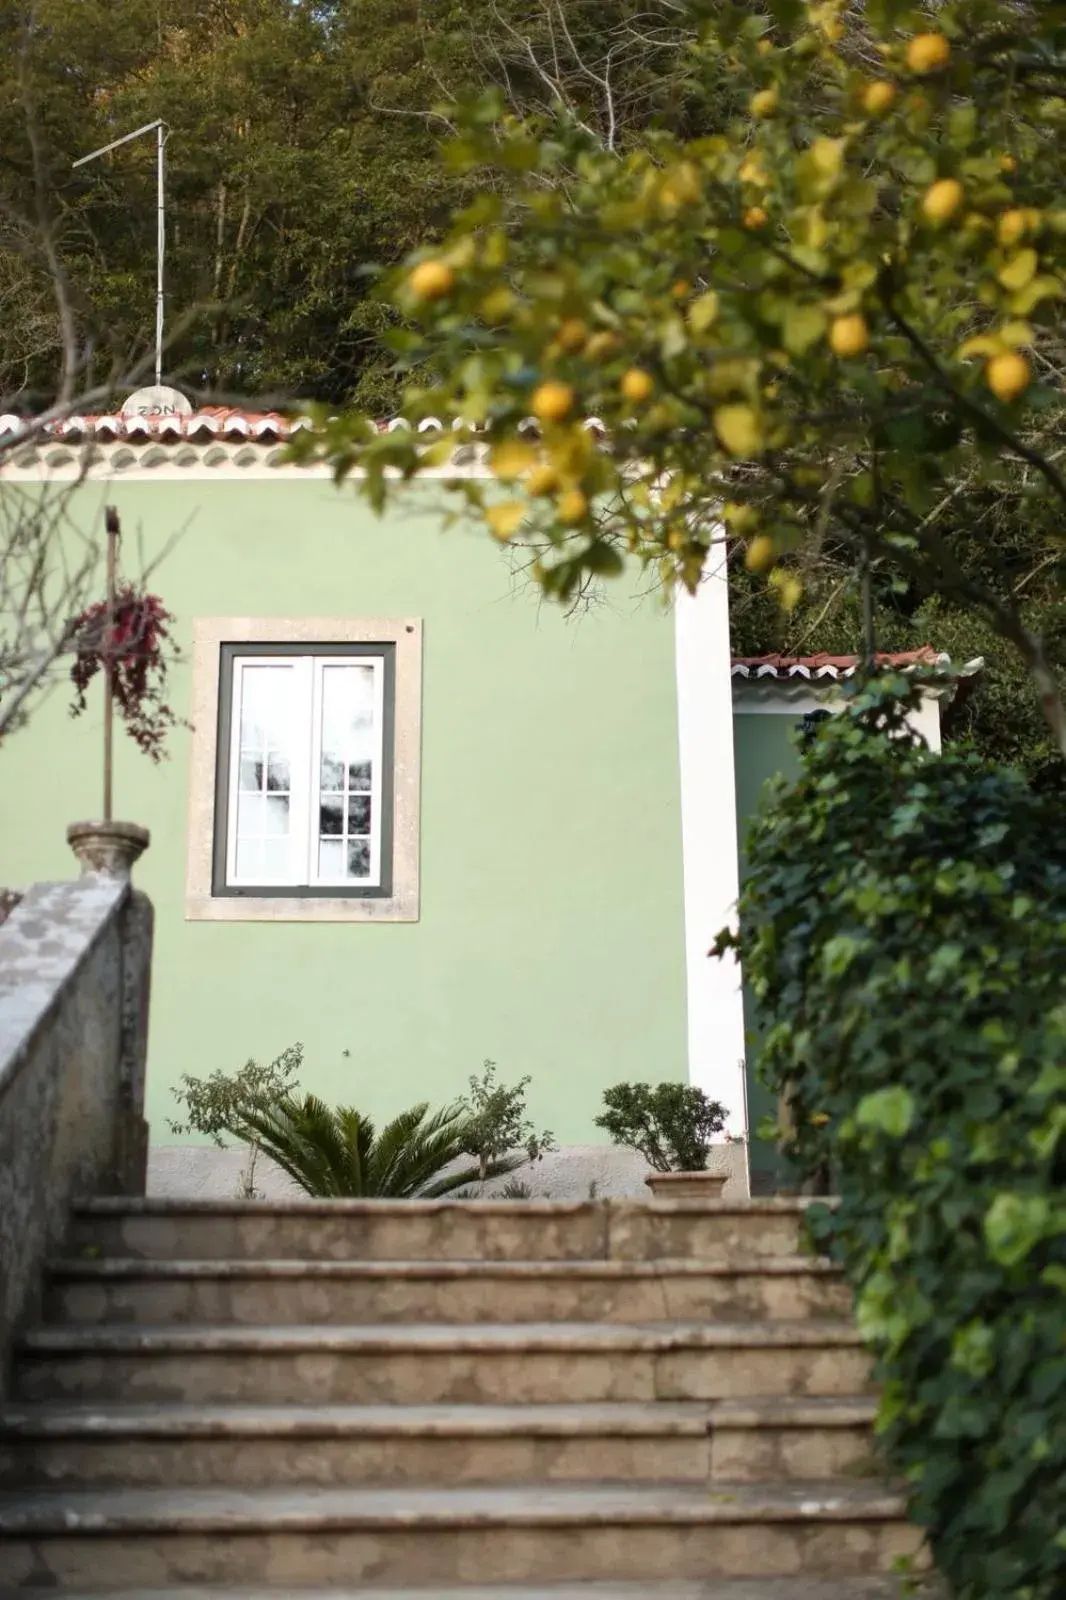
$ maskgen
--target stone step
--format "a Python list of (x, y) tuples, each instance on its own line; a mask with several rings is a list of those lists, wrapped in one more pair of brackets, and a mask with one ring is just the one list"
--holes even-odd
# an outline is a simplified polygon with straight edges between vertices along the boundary
[(255, 1402), (268, 1394), (274, 1403), (498, 1404), (715, 1399), (767, 1396), (861, 1395), (870, 1392), (871, 1361), (851, 1323), (810, 1320), (746, 1323), (381, 1325), (264, 1327), (180, 1325), (159, 1328), (124, 1325), (45, 1325), (27, 1335), (17, 1350), (13, 1392), (23, 1400)]
[(161, 1323), (177, 1321), (265, 1324), (287, 1322), (296, 1310), (306, 1323), (538, 1321), (752, 1320), (849, 1314), (850, 1292), (840, 1272), (829, 1263), (798, 1255), (738, 1261), (655, 1260), (534, 1261), (152, 1260), (118, 1257), (58, 1260), (49, 1267), (44, 1313), (50, 1321)]
[(190, 1584), (263, 1584), (278, 1592), (316, 1585), (422, 1585), (439, 1597), (443, 1585), (537, 1583), (549, 1572), (556, 1582), (679, 1580), (738, 1577), (849, 1578), (889, 1572), (900, 1557), (920, 1555), (921, 1532), (906, 1522), (902, 1497), (871, 1485), (721, 1486), (712, 1493), (702, 1486), (676, 1484), (632, 1488), (580, 1486), (509, 1489), (236, 1491), (160, 1490), (47, 1491), (0, 1494), (0, 1569), (12, 1586), (97, 1585), (103, 1572), (114, 1589)]
[(870, 1478), (884, 1476), (874, 1454), (873, 1426), (877, 1411), (877, 1399), (871, 1395), (816, 1397), (764, 1397), (719, 1400), (709, 1406), (711, 1452), (710, 1473), (711, 1480), (754, 1483)]
[[(373, 1588), (285, 1589), (286, 1600), (905, 1600), (946, 1600), (941, 1588), (928, 1579), (911, 1580), (905, 1591), (898, 1577), (851, 1578), (825, 1581), (788, 1578), (759, 1579), (713, 1579), (689, 1582), (616, 1582), (523, 1586), (465, 1586), (461, 1588)], [(278, 1600), (279, 1591), (272, 1587), (183, 1587), (179, 1589), (86, 1590), (50, 1590), (53, 1600)], [(15, 1592), (0, 1590), (0, 1600), (5, 1600)]]
[(809, 1201), (777, 1198), (739, 1202), (614, 1200), (568, 1203), (531, 1201), (218, 1201), (102, 1198), (76, 1209), (73, 1220), (73, 1254), (93, 1249), (100, 1255), (159, 1259), (456, 1260), (637, 1260), (669, 1258), (750, 1260), (753, 1255), (780, 1256), (798, 1252), (802, 1219)]
[(117, 1406), (105, 1412), (85, 1406), (0, 1410), (0, 1484), (11, 1487), (56, 1484), (87, 1485), (281, 1487), (290, 1485), (493, 1484), (568, 1481), (707, 1481), (711, 1461), (707, 1404), (651, 1402), (566, 1406)]
[(87, 1406), (9, 1407), (0, 1412), (0, 1484), (4, 1486), (95, 1485), (262, 1487), (416, 1483), (674, 1482), (828, 1480), (870, 1464), (873, 1400), (843, 1398), (830, 1400), (509, 1406), (115, 1406), (105, 1411)]

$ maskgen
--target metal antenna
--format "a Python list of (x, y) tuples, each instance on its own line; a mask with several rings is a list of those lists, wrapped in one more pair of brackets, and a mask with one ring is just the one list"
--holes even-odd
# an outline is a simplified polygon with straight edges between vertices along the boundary
[(169, 130), (163, 119), (156, 119), (73, 162), (72, 169), (92, 161), (143, 134), (155, 131), (157, 135), (157, 284), (156, 307), (155, 381), (158, 387), (162, 381), (162, 357), (164, 310), (165, 199), (164, 182), (164, 146)]

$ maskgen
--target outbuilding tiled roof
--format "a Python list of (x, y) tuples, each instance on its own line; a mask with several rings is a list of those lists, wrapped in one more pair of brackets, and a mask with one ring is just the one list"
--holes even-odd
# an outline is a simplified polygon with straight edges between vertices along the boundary
[[(823, 653), (806, 656), (791, 656), (776, 654), (751, 657), (733, 657), (732, 678), (740, 680), (782, 682), (793, 680), (839, 680), (851, 678), (863, 663), (859, 655), (833, 655)], [(922, 666), (949, 665), (949, 657), (928, 644), (912, 651), (877, 653), (876, 660), (878, 666), (912, 671)]]

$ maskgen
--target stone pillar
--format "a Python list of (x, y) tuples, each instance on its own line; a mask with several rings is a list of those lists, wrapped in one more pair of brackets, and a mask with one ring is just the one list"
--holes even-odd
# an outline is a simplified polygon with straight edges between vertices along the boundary
[[(112, 1192), (129, 1196), (143, 1195), (146, 1191), (149, 1130), (144, 1115), (145, 1082), (154, 915), (151, 903), (141, 892), (131, 889), (122, 911), (121, 1092), (115, 1135)], [(136, 824), (119, 821), (84, 821), (68, 826), (67, 840), (81, 865), (83, 877), (94, 874), (129, 881), (133, 866), (151, 842), (148, 830)]]
[(150, 843), (149, 831), (133, 823), (117, 821), (84, 821), (69, 825), (67, 832), (68, 842), (81, 865), (83, 876), (92, 873), (128, 879), (133, 865)]
[(146, 1193), (149, 1135), (149, 1126), (144, 1116), (145, 1087), (154, 919), (153, 905), (143, 893), (132, 889), (124, 908), (122, 922), (123, 962), (121, 1052), (122, 1096), (116, 1132), (115, 1161), (115, 1192), (127, 1196), (142, 1196)]

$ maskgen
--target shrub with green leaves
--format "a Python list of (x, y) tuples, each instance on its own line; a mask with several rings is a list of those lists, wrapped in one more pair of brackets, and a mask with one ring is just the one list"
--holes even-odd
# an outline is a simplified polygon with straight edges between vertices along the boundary
[(424, 1102), (401, 1113), (379, 1131), (370, 1118), (351, 1107), (331, 1107), (312, 1094), (301, 1099), (291, 1096), (235, 1112), (227, 1127), (236, 1137), (258, 1145), (305, 1192), (317, 1198), (438, 1198), (464, 1185), (476, 1175), (473, 1168), (448, 1171), (463, 1153), (467, 1119), (461, 1105), (432, 1112)]
[(604, 1092), (605, 1111), (594, 1123), (607, 1132), (614, 1143), (633, 1148), (645, 1156), (654, 1171), (706, 1171), (711, 1135), (724, 1129), (727, 1112), (719, 1103), (711, 1100), (696, 1086), (675, 1082), (664, 1082), (653, 1087), (646, 1083), (615, 1085)]
[(247, 1160), (238, 1180), (238, 1194), (244, 1198), (256, 1198), (255, 1175), (261, 1140), (253, 1134), (231, 1135), (234, 1124), (249, 1114), (263, 1112), (279, 1100), (293, 1094), (303, 1061), (303, 1046), (299, 1042), (286, 1048), (277, 1058), (264, 1065), (251, 1058), (237, 1072), (230, 1074), (218, 1068), (206, 1079), (183, 1073), (179, 1086), (172, 1091), (179, 1106), (185, 1108), (184, 1120), (168, 1119), (168, 1127), (176, 1136), (199, 1132), (221, 1148), (225, 1147), (224, 1133), (237, 1137), (246, 1145)]
[(523, 1146), (529, 1163), (539, 1162), (545, 1153), (555, 1148), (554, 1136), (548, 1129), (538, 1132), (526, 1113), (525, 1096), (531, 1078), (527, 1075), (512, 1086), (497, 1082), (495, 1062), (485, 1059), (481, 1077), (472, 1074), (469, 1080), (469, 1095), (463, 1103), (466, 1119), (462, 1151), (478, 1160), (478, 1178), (481, 1183), (519, 1164), (510, 1153)]
[(899, 678), (871, 682), (807, 741), (800, 779), (771, 793), (751, 830), (738, 940), (723, 934), (718, 947), (738, 946), (755, 1002), (762, 1078), (792, 1106), (787, 1151), (807, 1173), (832, 1165), (840, 1206), (811, 1208), (815, 1238), (843, 1262), (856, 1292), (858, 1325), (877, 1351), (883, 1394), (879, 1426), (889, 1464), (909, 1482), (913, 1518), (929, 1529), (934, 1559), (960, 1600), (1060, 1600), (1066, 1591), (1066, 839), (1059, 802), (1031, 791), (1020, 776), (959, 748), (934, 756), (910, 733), (903, 718), (917, 691)]

